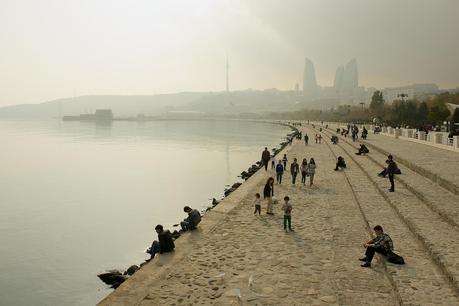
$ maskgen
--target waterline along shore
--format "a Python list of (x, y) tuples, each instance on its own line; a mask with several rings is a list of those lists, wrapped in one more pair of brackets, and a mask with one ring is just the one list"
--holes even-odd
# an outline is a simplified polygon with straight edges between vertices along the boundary
[[(457, 156), (448, 151), (410, 142), (403, 142), (370, 132), (368, 140), (361, 142), (371, 144), (368, 156), (355, 156), (360, 140), (354, 142), (317, 123), (313, 126), (303, 122), (300, 131), (309, 135), (309, 145), (302, 140), (293, 140), (293, 144), (284, 148), (277, 157), (287, 154), (289, 166), (295, 157), (299, 163), (305, 158), (314, 158), (317, 165), (313, 186), (303, 185), (300, 178), (292, 185), (289, 171), (285, 171), (282, 184), (274, 184), (274, 194), (280, 203), (274, 206), (274, 215), (266, 215), (266, 201), (262, 201), (262, 216), (253, 215), (255, 193), (263, 194), (263, 187), (269, 177), (275, 177), (274, 169), (260, 169), (238, 188), (205, 215), (197, 230), (183, 234), (176, 242), (176, 249), (173, 253), (162, 254), (144, 266), (102, 301), (98, 305), (188, 305), (192, 304), (219, 305), (413, 305), (459, 305), (459, 243), (453, 238), (459, 230), (459, 196), (431, 180), (421, 172), (399, 163), (403, 174), (396, 178), (395, 193), (387, 193), (388, 180), (377, 176), (386, 158), (385, 152), (395, 151), (400, 159), (407, 160), (421, 168), (435, 166), (436, 174), (455, 184), (459, 183), (459, 165)], [(381, 224), (394, 241), (396, 252), (405, 258), (406, 265), (401, 266), (387, 263), (384, 257), (376, 256), (370, 269), (361, 267), (358, 259), (365, 252), (362, 243), (370, 239), (372, 227)], [(292, 225), (294, 232), (284, 232), (281, 198), (288, 195), (292, 204)], [(334, 171), (337, 156), (345, 157), (347, 168), (343, 171)], [(331, 135), (338, 135), (339, 142), (336, 146), (330, 142)], [(314, 143), (315, 134), (322, 134), (322, 144)], [(433, 163), (422, 164), (429, 158)]]

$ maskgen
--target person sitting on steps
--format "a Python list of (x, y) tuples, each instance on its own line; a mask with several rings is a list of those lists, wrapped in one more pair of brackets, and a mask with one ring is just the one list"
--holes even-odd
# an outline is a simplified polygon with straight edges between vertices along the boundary
[(169, 230), (164, 231), (163, 226), (158, 224), (155, 228), (156, 233), (157, 232), (159, 241), (155, 240), (152, 244), (151, 247), (145, 251), (151, 255), (150, 260), (154, 258), (157, 253), (161, 253), (159, 254), (170, 252), (174, 250), (175, 249), (175, 245), (171, 234)]
[(345, 169), (346, 168), (346, 164), (343, 157), (339, 156), (337, 159), (337, 161), (336, 166), (334, 170), (337, 171), (341, 169)]
[(188, 213), (188, 217), (184, 219), (185, 220), (180, 223), (182, 230), (183, 231), (188, 231), (196, 229), (197, 225), (199, 224), (201, 220), (201, 216), (200, 212), (196, 209), (193, 209), (188, 206), (184, 206), (184, 212)]
[(364, 246), (366, 249), (365, 256), (358, 260), (365, 262), (360, 266), (365, 267), (371, 267), (371, 262), (373, 258), (375, 253), (378, 253), (387, 256), (388, 254), (393, 252), (393, 242), (390, 236), (383, 232), (383, 228), (379, 225), (376, 225), (373, 229), (376, 235), (376, 237), (365, 243)]
[(360, 144), (360, 148), (359, 148), (357, 153), (354, 154), (358, 155), (364, 155), (369, 153), (369, 149), (363, 144)]

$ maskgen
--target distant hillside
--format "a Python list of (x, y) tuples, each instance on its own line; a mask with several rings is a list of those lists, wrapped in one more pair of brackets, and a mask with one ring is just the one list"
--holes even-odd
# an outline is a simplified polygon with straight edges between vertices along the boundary
[(260, 91), (248, 90), (228, 93), (224, 92), (210, 93), (184, 93), (157, 95), (143, 95), (121, 96), (117, 95), (83, 96), (72, 98), (60, 99), (39, 104), (29, 104), (17, 105), (0, 108), (0, 118), (53, 118), (68, 115), (78, 115), (84, 113), (93, 113), (97, 109), (111, 109), (116, 117), (135, 116), (139, 114), (152, 115), (162, 115), (170, 111), (196, 111), (211, 115), (234, 115), (250, 113), (262, 114), (266, 113), (292, 111), (314, 106), (318, 103), (304, 102), (302, 97), (293, 91), (281, 91), (274, 89)]
[(112, 109), (116, 116), (132, 116), (141, 113), (148, 115), (156, 115), (161, 114), (169, 110), (174, 110), (190, 103), (208, 94), (209, 93), (178, 93), (176, 94), (152, 95), (106, 95), (84, 96), (60, 99), (38, 104), (25, 104), (9, 106), (0, 108), (0, 117), (19, 118), (31, 118), (35, 117), (46, 118), (58, 117), (60, 115), (77, 115), (83, 113), (93, 113), (96, 109), (105, 108)]

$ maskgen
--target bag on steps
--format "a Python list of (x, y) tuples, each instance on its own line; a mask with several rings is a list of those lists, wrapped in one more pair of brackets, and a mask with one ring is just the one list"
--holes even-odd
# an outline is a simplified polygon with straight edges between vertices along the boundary
[(387, 256), (387, 259), (390, 263), (403, 265), (405, 262), (403, 257), (393, 252), (389, 252)]

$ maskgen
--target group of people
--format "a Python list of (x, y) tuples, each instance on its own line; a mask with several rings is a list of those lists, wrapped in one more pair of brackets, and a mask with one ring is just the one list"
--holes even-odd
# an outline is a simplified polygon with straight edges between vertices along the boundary
[[(309, 164), (306, 158), (304, 158), (300, 166), (298, 163), (297, 158), (294, 158), (293, 162), (290, 164), (290, 168), (291, 180), (292, 184), (295, 184), (298, 174), (301, 173), (301, 183), (306, 184), (306, 177), (310, 177), (310, 185), (312, 187), (315, 173), (316, 165), (314, 158), (310, 159)], [(278, 161), (277, 165), (275, 167), (277, 185), (282, 183), (282, 178), (284, 174), (287, 170), (287, 163), (288, 159), (285, 153), (283, 159)]]
[[(164, 230), (164, 227), (159, 224), (155, 228), (155, 230), (158, 235), (158, 240), (153, 240), (151, 247), (145, 251), (151, 255), (149, 260), (153, 259), (158, 253), (160, 254), (174, 251), (175, 247), (174, 239), (174, 235), (168, 230)], [(189, 206), (185, 206), (183, 210), (188, 216), (180, 223), (181, 227), (180, 232), (189, 231), (195, 230), (197, 226), (201, 221), (201, 213), (197, 209), (193, 209)]]
[[(273, 208), (274, 201), (278, 201), (274, 199), (274, 178), (270, 177), (267, 181), (264, 187), (263, 192), (263, 196), (267, 203), (267, 209), (266, 213), (269, 215), (274, 215)], [(293, 231), (291, 224), (291, 215), (293, 207), (288, 196), (284, 196), (284, 202), (281, 208), (284, 214), (284, 229), (286, 232)], [(254, 214), (261, 214), (261, 198), (259, 193), (255, 193), (255, 199), (254, 203), (255, 209)]]

